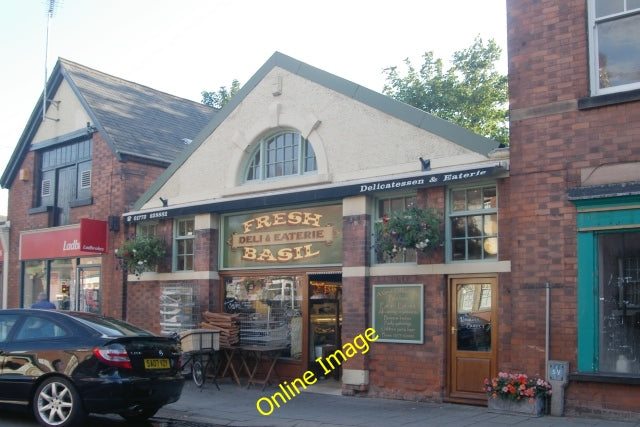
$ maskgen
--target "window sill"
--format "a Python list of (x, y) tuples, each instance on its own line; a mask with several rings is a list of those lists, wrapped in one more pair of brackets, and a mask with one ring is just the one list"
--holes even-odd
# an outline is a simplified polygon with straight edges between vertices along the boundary
[(634, 90), (614, 93), (578, 99), (578, 110), (584, 110), (629, 102), (640, 101), (640, 89), (636, 89)]
[[(45, 206), (40, 206), (28, 209), (28, 214), (35, 214), (52, 212), (56, 208), (50, 204)], [(73, 208), (73, 207), (77, 207), (91, 205), (93, 204), (93, 197), (82, 199), (77, 199), (71, 202), (70, 202), (69, 206)]]
[(90, 198), (78, 199), (77, 199), (73, 201), (69, 204), (71, 208), (76, 207), (85, 206), (93, 204), (93, 200), (92, 197), (88, 197)]
[(28, 212), (29, 215), (33, 214), (46, 213), (53, 211), (54, 207), (49, 205), (47, 206), (41, 206), (29, 209)]
[(640, 375), (607, 373), (606, 374), (596, 373), (569, 373), (569, 381), (584, 382), (611, 383), (614, 384), (627, 384), (636, 385), (640, 384)]

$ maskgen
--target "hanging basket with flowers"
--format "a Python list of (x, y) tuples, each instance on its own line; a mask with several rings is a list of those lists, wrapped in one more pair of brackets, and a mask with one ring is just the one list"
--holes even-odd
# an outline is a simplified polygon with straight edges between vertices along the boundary
[(441, 245), (441, 234), (442, 212), (432, 208), (422, 208), (412, 205), (405, 211), (383, 216), (382, 221), (375, 224), (374, 229), (374, 249), (379, 257), (392, 259), (399, 253), (411, 249), (418, 251), (427, 252), (437, 246)]
[(135, 234), (126, 239), (121, 248), (115, 249), (115, 255), (119, 260), (120, 267), (124, 270), (131, 274), (135, 274), (139, 280), (143, 272), (154, 270), (166, 252), (166, 245), (163, 239), (158, 236), (144, 236)]

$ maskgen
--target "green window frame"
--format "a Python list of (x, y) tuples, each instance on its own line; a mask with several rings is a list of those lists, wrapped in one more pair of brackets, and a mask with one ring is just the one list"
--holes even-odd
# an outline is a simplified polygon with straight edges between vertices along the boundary
[(174, 221), (173, 259), (173, 271), (194, 271), (195, 245), (195, 220), (192, 216), (188, 218), (179, 218)]
[(457, 187), (449, 189), (446, 230), (447, 234), (447, 259), (452, 262), (461, 261), (481, 261), (498, 259), (498, 197), (497, 184), (486, 184), (472, 187)]
[[(637, 249), (613, 254), (606, 242), (612, 239), (627, 238), (627, 241), (637, 241), (637, 236), (640, 230), (640, 196), (621, 197), (581, 200), (574, 200), (577, 210), (577, 320), (578, 362), (577, 371), (583, 373), (604, 374), (616, 371), (617, 360), (610, 360), (609, 353), (613, 354), (615, 349), (610, 348), (612, 341), (608, 340), (608, 331), (616, 331), (621, 328), (610, 326), (610, 321), (617, 321), (615, 316), (618, 311), (628, 313), (629, 306), (608, 308), (609, 303), (620, 304), (618, 286), (624, 284), (619, 278), (609, 274), (611, 268), (607, 268), (608, 257), (615, 256), (623, 261), (620, 266), (621, 271), (625, 271), (624, 260), (637, 260), (640, 256)], [(614, 293), (605, 293), (606, 287), (614, 287)], [(626, 280), (626, 273), (619, 275)], [(631, 280), (636, 280), (637, 276), (632, 276)], [(615, 301), (610, 301), (612, 294)]]

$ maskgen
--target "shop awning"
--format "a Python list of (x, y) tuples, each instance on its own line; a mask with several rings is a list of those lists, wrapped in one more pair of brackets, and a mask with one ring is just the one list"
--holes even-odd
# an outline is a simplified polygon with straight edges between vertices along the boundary
[(342, 281), (342, 271), (323, 271), (319, 272), (307, 272), (310, 281), (338, 282)]
[(568, 199), (572, 201), (580, 200), (604, 198), (631, 196), (640, 195), (640, 182), (630, 182), (626, 183), (620, 183), (583, 187), (572, 188), (567, 190)]

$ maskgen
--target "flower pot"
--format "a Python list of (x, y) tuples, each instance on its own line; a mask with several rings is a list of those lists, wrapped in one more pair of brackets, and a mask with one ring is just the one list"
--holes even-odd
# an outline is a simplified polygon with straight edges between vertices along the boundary
[(488, 408), (489, 412), (505, 414), (521, 415), (538, 417), (543, 416), (545, 404), (543, 397), (538, 397), (534, 398), (533, 402), (526, 398), (518, 400), (513, 400), (501, 398), (500, 397), (496, 398), (488, 397)]

